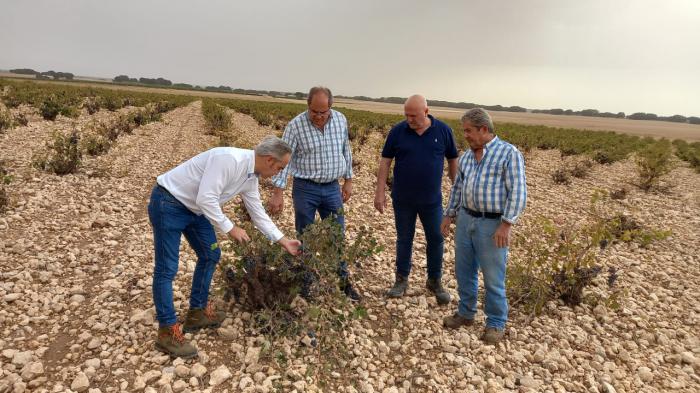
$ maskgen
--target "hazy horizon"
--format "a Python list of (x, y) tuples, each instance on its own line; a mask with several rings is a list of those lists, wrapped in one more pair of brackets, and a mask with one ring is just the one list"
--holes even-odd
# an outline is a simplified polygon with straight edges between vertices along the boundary
[(134, 77), (162, 77), (178, 83), (276, 91), (307, 91), (311, 85), (328, 85), (337, 95), (382, 97), (424, 94), (428, 99), (506, 106), (518, 105), (531, 109), (596, 109), (602, 112), (648, 112), (663, 116), (675, 115), (700, 116), (700, 28), (700, 1), (678, 0), (660, 3), (648, 1), (582, 2), (545, 0), (497, 2), (477, 1), (446, 1), (434, 4), (414, 1), (359, 1), (336, 3), (313, 0), (295, 2), (263, 1), (241, 5), (220, 0), (203, 3), (122, 1), (118, 3), (82, 0), (64, 4), (45, 0), (15, 1), (1, 0), (0, 69), (26, 68), (71, 72), (77, 75), (111, 78), (122, 73)]

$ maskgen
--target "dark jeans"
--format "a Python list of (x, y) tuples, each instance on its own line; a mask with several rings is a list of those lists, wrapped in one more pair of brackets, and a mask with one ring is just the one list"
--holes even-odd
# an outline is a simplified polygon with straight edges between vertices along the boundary
[[(338, 213), (343, 207), (343, 203), (341, 191), (339, 183), (336, 181), (324, 184), (317, 183), (307, 180), (294, 177), (292, 193), (295, 215), (295, 226), (297, 234), (301, 235), (306, 227), (314, 222), (317, 210), (322, 220), (333, 214), (336, 220), (341, 226), (344, 234), (345, 227), (344, 222), (344, 216)], [(343, 279), (348, 275), (346, 263), (340, 261), (339, 270), (339, 274)]]
[(193, 213), (164, 189), (156, 186), (152, 192), (148, 208), (149, 218), (153, 229), (155, 256), (155, 263), (152, 288), (157, 320), (161, 327), (169, 326), (175, 324), (177, 320), (173, 302), (172, 282), (178, 270), (180, 241), (182, 233), (198, 257), (193, 277), (190, 299), (190, 308), (203, 308), (207, 305), (210, 285), (217, 264), (221, 256), (221, 252), (219, 248), (212, 250), (211, 246), (217, 242), (214, 228), (204, 215), (199, 216)]
[(429, 278), (441, 278), (442, 272), (442, 262), (444, 246), (444, 239), (440, 231), (443, 211), (440, 203), (429, 205), (417, 205), (394, 202), (393, 207), (397, 234), (396, 249), (396, 273), (407, 277), (411, 272), (412, 248), (417, 216), (421, 221), (424, 229), (426, 240), (427, 273)]

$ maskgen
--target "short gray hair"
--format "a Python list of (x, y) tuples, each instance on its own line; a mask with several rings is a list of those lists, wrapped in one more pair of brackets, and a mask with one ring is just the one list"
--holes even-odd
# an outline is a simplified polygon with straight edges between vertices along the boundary
[(317, 94), (321, 93), (325, 94), (328, 98), (328, 106), (331, 107), (333, 103), (333, 96), (330, 89), (326, 87), (322, 86), (316, 86), (311, 88), (308, 94), (307, 99), (307, 104), (310, 105), (313, 97)]
[(461, 118), (462, 123), (469, 121), (471, 125), (477, 128), (480, 128), (484, 126), (488, 128), (489, 133), (494, 133), (494, 129), (493, 122), (489, 114), (482, 108), (473, 108), (466, 111), (464, 115)]
[(256, 155), (263, 156), (271, 156), (277, 160), (281, 160), (287, 155), (292, 153), (292, 149), (286, 142), (279, 138), (275, 136), (268, 136), (261, 141), (254, 149)]

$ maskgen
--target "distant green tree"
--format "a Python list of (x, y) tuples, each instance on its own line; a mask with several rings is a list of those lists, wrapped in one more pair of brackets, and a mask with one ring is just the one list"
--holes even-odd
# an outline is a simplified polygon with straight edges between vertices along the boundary
[(40, 74), (40, 73), (32, 69), (24, 68), (22, 69), (12, 69), (8, 72), (18, 74), (32, 75), (35, 75)]

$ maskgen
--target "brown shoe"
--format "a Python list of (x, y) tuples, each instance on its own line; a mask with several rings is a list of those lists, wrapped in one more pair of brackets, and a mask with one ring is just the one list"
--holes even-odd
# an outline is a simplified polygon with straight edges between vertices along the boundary
[(469, 326), (473, 325), (474, 321), (473, 319), (469, 319), (461, 315), (457, 312), (455, 312), (454, 315), (443, 318), (443, 325), (450, 329), (457, 329), (463, 326)]
[(504, 329), (500, 329), (493, 327), (486, 327), (480, 339), (485, 342), (483, 343), (494, 345), (501, 341), (503, 339), (505, 331)]
[(175, 324), (167, 327), (159, 328), (157, 339), (155, 345), (157, 349), (174, 357), (179, 357), (185, 359), (191, 358), (197, 356), (197, 349), (189, 342), (185, 338), (182, 332), (180, 323)]
[(219, 327), (225, 318), (225, 313), (215, 311), (211, 302), (209, 302), (206, 308), (196, 309), (190, 309), (183, 324), (183, 331), (186, 333), (194, 332), (204, 328), (215, 328)]

